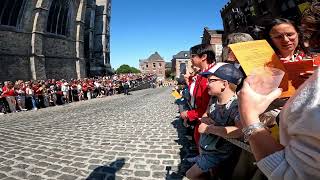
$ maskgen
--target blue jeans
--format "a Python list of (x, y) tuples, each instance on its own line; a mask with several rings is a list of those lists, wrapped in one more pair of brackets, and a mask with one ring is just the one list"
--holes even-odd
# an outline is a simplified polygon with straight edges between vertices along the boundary
[(32, 105), (32, 109), (38, 108), (37, 107), (37, 106), (34, 96), (29, 97), (31, 98)]

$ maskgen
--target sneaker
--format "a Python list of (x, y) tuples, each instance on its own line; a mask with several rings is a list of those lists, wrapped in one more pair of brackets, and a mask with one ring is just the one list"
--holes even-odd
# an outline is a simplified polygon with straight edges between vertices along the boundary
[(38, 110), (38, 108), (34, 108), (31, 110), (36, 110), (34, 111)]
[(198, 157), (199, 156), (194, 156), (196, 157), (185, 158), (185, 160), (191, 163), (195, 163), (197, 161)]

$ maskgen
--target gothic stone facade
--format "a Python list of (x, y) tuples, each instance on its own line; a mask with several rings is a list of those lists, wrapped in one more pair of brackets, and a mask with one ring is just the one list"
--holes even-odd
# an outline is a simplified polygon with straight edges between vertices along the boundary
[(20, 79), (24, 80), (35, 79), (61, 79), (82, 78), (87, 76), (86, 67), (86, 59), (84, 56), (84, 46), (85, 22), (91, 22), (94, 18), (86, 21), (86, 17), (87, 3), (95, 3), (95, 1), (85, 0), (2, 0), (0, 6), (0, 80), (15, 80)]

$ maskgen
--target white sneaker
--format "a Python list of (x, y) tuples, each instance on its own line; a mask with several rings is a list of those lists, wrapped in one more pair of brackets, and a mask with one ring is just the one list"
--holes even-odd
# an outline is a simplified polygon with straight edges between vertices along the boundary
[(191, 163), (195, 163), (197, 161), (198, 157), (199, 156), (195, 156), (195, 157), (186, 158), (187, 161)]

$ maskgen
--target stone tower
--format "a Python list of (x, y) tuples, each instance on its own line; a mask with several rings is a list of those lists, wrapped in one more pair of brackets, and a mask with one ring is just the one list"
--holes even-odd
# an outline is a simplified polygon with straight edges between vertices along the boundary
[(85, 56), (87, 60), (86, 64), (87, 72), (88, 76), (93, 76), (107, 74), (111, 73), (110, 56), (110, 30), (111, 8), (111, 0), (87, 0), (87, 4), (85, 30)]

